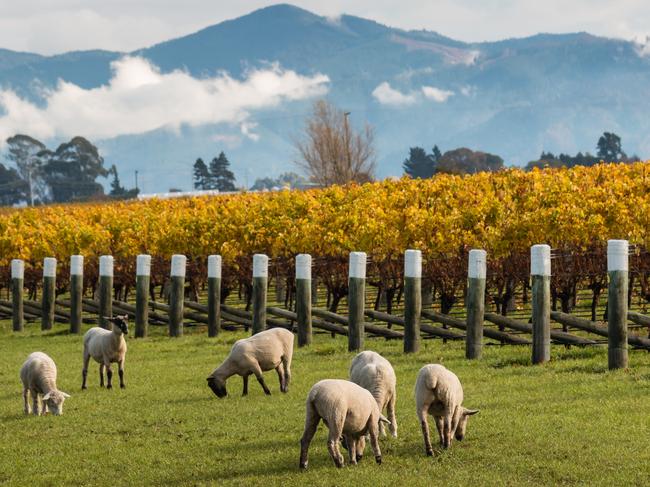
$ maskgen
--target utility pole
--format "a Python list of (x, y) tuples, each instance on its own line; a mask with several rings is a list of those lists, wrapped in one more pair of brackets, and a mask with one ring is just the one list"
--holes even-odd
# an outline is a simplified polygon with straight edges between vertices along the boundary
[(135, 170), (135, 189), (138, 190), (138, 170)]
[(344, 124), (345, 142), (346, 158), (347, 158), (346, 162), (347, 180), (351, 179), (352, 173), (351, 166), (350, 139), (349, 120), (348, 118), (351, 113), (349, 110), (344, 113)]

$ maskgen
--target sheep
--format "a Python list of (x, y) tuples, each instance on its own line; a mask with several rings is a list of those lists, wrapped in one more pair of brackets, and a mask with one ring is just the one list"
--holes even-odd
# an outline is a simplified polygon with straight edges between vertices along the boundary
[(119, 315), (113, 318), (104, 317), (112, 323), (112, 330), (108, 330), (98, 327), (94, 327), (88, 330), (84, 336), (82, 382), (82, 389), (86, 389), (88, 366), (90, 357), (99, 363), (100, 387), (104, 387), (104, 380), (103, 371), (106, 366), (107, 385), (107, 389), (112, 389), (112, 376), (111, 363), (117, 362), (120, 382), (120, 387), (125, 389), (124, 376), (124, 365), (127, 346), (124, 335), (128, 334), (128, 315)]
[[(366, 389), (372, 394), (378, 405), (380, 412), (386, 408), (389, 421), (390, 421), (390, 430), (393, 437), (397, 437), (397, 423), (395, 414), (396, 396), (396, 376), (393, 368), (390, 362), (379, 354), (372, 351), (364, 351), (355, 356), (351, 363), (350, 372), (350, 380), (355, 383)], [(385, 436), (384, 424), (380, 422), (380, 435)]]
[(357, 464), (362, 458), (365, 447), (365, 435), (369, 433), (371, 446), (378, 464), (383, 463), (378, 440), (379, 426), (380, 422), (390, 423), (381, 413), (374, 398), (369, 391), (350, 381), (334, 379), (325, 379), (315, 384), (309, 392), (306, 403), (306, 415), (304, 432), (300, 442), (301, 448), (299, 468), (306, 469), (308, 465), (308, 450), (321, 418), (329, 429), (328, 444), (328, 450), (337, 468), (344, 466), (344, 460), (339, 449), (339, 439), (343, 436), (347, 444), (350, 464)]
[(435, 420), (442, 448), (450, 448), (453, 435), (459, 441), (463, 440), (466, 433), (467, 423), (469, 416), (476, 414), (480, 411), (467, 409), (462, 406), (463, 398), (463, 388), (457, 376), (452, 372), (440, 364), (428, 364), (421, 368), (417, 376), (415, 389), (417, 414), (421, 424), (426, 453), (429, 457), (433, 455), (433, 451), (430, 440), (427, 413), (431, 414)]
[[(57, 369), (55, 364), (51, 357), (42, 352), (33, 352), (27, 358), (20, 370), (20, 376), (23, 386), (24, 412), (27, 416), (30, 412), (28, 396), (31, 394), (33, 405), (32, 411), (34, 415), (40, 415), (48, 412), (48, 408), (54, 415), (58, 416), (63, 414), (63, 403), (70, 395), (57, 389), (56, 383), (57, 375)], [(43, 408), (40, 408), (39, 395), (42, 395)]]
[(291, 377), (291, 366), (294, 336), (291, 331), (281, 328), (272, 328), (258, 333), (248, 338), (236, 341), (227, 357), (207, 378), (208, 385), (219, 399), (227, 396), (226, 380), (236, 374), (243, 377), (243, 396), (248, 395), (248, 381), (249, 375), (254, 374), (264, 391), (265, 395), (271, 395), (270, 391), (265, 383), (262, 372), (275, 369), (279, 378), (281, 392), (287, 393)]

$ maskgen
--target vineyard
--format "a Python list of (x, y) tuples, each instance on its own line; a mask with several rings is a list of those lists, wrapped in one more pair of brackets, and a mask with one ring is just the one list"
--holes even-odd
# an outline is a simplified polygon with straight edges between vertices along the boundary
[(221, 253), (224, 263), (222, 295), (236, 292), (250, 297), (251, 254), (264, 253), (271, 257), (269, 273), (279, 283), (286, 280), (286, 301), (291, 299), (294, 254), (305, 252), (314, 256), (314, 274), (327, 291), (327, 304), (333, 311), (347, 292), (347, 253), (354, 250), (368, 252), (369, 285), (377, 289), (376, 300), (384, 299), (389, 313), (402, 294), (402, 254), (408, 247), (422, 250), (424, 286), (439, 303), (443, 313), (449, 312), (462, 295), (467, 273), (467, 252), (471, 247), (488, 250), (488, 294), (497, 311), (505, 313), (516, 295), (526, 303), (530, 245), (547, 242), (554, 250), (552, 293), (555, 307), (569, 312), (581, 291), (590, 293), (593, 320), (600, 295), (606, 284), (604, 244), (610, 238), (627, 238), (634, 247), (631, 264), (632, 287), (641, 299), (650, 298), (650, 259), (647, 253), (650, 207), (649, 163), (637, 163), (526, 172), (517, 170), (461, 176), (443, 175), (427, 180), (399, 180), (307, 191), (291, 191), (121, 203), (71, 205), (3, 211), (0, 215), (0, 283), (7, 289), (10, 279), (9, 262), (13, 257), (26, 260), (25, 284), (33, 299), (40, 283), (43, 257), (58, 258), (57, 295), (69, 288), (69, 255), (86, 255), (85, 286), (91, 293), (98, 281), (98, 255), (106, 254), (115, 256), (115, 292), (125, 300), (134, 283), (136, 254), (152, 254), (152, 287), (162, 286), (169, 277), (169, 257), (177, 252), (188, 256), (188, 282), (195, 295), (205, 286), (206, 256)]

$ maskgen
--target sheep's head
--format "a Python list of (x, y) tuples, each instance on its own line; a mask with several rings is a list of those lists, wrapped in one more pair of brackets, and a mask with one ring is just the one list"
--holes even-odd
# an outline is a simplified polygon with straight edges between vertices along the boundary
[(479, 410), (473, 410), (467, 409), (463, 407), (461, 413), (457, 427), (455, 433), (455, 437), (458, 441), (462, 441), (464, 438), (466, 433), (467, 423), (470, 415), (478, 414)]
[(63, 414), (63, 404), (66, 398), (70, 398), (70, 395), (64, 392), (56, 390), (57, 391), (51, 391), (43, 396), (43, 400), (49, 409), (54, 415), (58, 416)]
[(128, 333), (128, 315), (119, 315), (110, 318), (108, 317), (104, 317), (109, 321), (116, 327), (120, 330), (122, 334), (127, 335)]
[(226, 382), (213, 376), (207, 378), (208, 387), (209, 386), (217, 397), (222, 398), (227, 396), (227, 392), (225, 384)]

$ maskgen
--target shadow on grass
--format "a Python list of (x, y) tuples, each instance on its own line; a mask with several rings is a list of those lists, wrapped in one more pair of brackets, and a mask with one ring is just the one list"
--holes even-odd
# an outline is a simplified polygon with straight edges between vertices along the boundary
[(561, 368), (556, 371), (559, 373), (570, 373), (599, 374), (603, 374), (608, 372), (608, 368), (606, 364), (599, 365), (593, 364), (577, 364), (570, 366)]
[(490, 365), (493, 368), (501, 369), (502, 368), (512, 367), (531, 366), (532, 364), (530, 357), (518, 357), (514, 358), (509, 358), (502, 360), (497, 361)]

